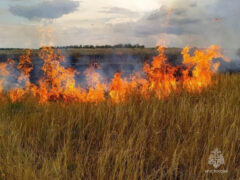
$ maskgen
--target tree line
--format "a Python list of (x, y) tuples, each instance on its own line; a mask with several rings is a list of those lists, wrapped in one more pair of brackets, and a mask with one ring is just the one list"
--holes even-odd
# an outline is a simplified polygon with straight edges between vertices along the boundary
[(146, 47), (144, 45), (136, 44), (117, 44), (115, 45), (78, 45), (62, 46), (55, 46), (52, 48), (59, 49), (75, 48), (142, 48)]

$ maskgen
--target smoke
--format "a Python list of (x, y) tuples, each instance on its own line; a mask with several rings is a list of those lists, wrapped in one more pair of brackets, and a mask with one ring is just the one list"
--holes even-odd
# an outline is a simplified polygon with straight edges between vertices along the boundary
[(15, 60), (11, 60), (11, 62), (9, 61), (5, 63), (5, 62), (0, 63), (0, 66), (2, 70), (0, 73), (1, 87), (3, 87), (3, 90), (7, 91), (11, 89), (24, 87), (26, 84), (27, 79), (28, 81), (28, 77), (24, 76), (25, 77), (22, 77), (21, 81), (18, 81), (18, 77), (19, 77), (21, 73), (17, 70), (16, 66), (16, 62), (13, 61)]
[[(195, 22), (184, 25), (184, 31), (187, 36), (190, 31), (190, 38), (184, 35), (182, 38), (185, 43), (193, 46), (202, 47), (206, 47), (210, 44), (216, 44), (220, 45), (224, 49), (229, 49), (233, 51), (238, 48), (240, 39), (239, 30), (240, 32), (240, 26), (238, 22), (238, 18), (240, 15), (239, 7), (240, 9), (240, 1), (236, 0), (231, 0), (231, 2), (223, 0), (211, 1), (199, 1), (195, 3), (195, 6), (189, 6), (192, 2), (192, 0), (176, 0), (173, 4), (173, 12), (180, 10), (184, 12), (176, 17), (172, 16), (169, 21), (174, 26), (179, 26), (172, 20), (177, 19), (177, 20), (182, 19), (199, 19), (199, 21), (195, 23)], [(231, 56), (235, 56), (235, 52), (231, 52)]]
[(114, 54), (110, 55), (76, 55), (69, 55), (65, 50), (64, 55), (66, 60), (64, 63), (64, 67), (70, 67), (76, 70), (77, 72), (75, 78), (77, 83), (82, 87), (86, 88), (88, 85), (87, 79), (87, 75), (85, 74), (86, 70), (90, 67), (92, 67), (99, 75), (99, 79), (101, 83), (105, 83), (106, 84), (110, 83), (113, 77), (116, 72), (121, 72), (123, 78), (127, 79), (132, 75), (140, 71), (143, 75), (142, 69), (144, 60), (148, 60), (143, 57), (136, 55), (118, 55)]

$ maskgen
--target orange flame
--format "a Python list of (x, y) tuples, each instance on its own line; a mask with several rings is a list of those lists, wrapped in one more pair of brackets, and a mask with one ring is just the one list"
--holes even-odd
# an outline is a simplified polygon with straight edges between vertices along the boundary
[(165, 48), (160, 46), (158, 47), (159, 55), (154, 58), (151, 65), (147, 64), (144, 65), (144, 71), (147, 75), (149, 83), (149, 89), (150, 91), (154, 91), (157, 97), (160, 98), (166, 97), (170, 95), (171, 93), (172, 92), (176, 90), (176, 78), (174, 77), (174, 73), (176, 69), (176, 68), (167, 64), (167, 58), (164, 53), (165, 49)]
[[(229, 59), (225, 57), (220, 53), (220, 49), (218, 46), (214, 45), (212, 46), (205, 50), (197, 50), (194, 52), (194, 56), (190, 56), (189, 53), (190, 48), (188, 47), (184, 48), (182, 52), (183, 58), (183, 64), (185, 64), (188, 68), (185, 72), (184, 70), (184, 75), (183, 84), (184, 88), (191, 92), (198, 91), (203, 90), (201, 89), (210, 85), (212, 80), (212, 76), (217, 70), (219, 66), (219, 62), (215, 63), (211, 61), (215, 58), (222, 58), (226, 61), (229, 61)], [(191, 68), (193, 68), (192, 72), (192, 76), (188, 76)], [(213, 65), (213, 70), (211, 70), (211, 65)]]
[(115, 73), (114, 77), (110, 86), (109, 96), (112, 98), (113, 102), (118, 103), (126, 100), (127, 96), (132, 93), (133, 90), (136, 89), (137, 83), (133, 81), (127, 82), (127, 81), (122, 79), (121, 77), (121, 73)]
[[(14, 102), (18, 101), (28, 92), (31, 85), (29, 78), (30, 78), (30, 73), (33, 69), (33, 66), (30, 58), (31, 52), (30, 50), (27, 50), (25, 55), (20, 56), (19, 60), (19, 64), (17, 65), (17, 69), (19, 70), (21, 74), (20, 75), (17, 79), (18, 83), (18, 85), (24, 84), (24, 87), (18, 87), (15, 89), (11, 89), (9, 95), (12, 102)], [(12, 66), (14, 63), (14, 62), (12, 59), (11, 62)]]
[[(122, 73), (116, 72), (110, 84), (101, 82), (100, 74), (91, 65), (84, 73), (89, 86), (85, 90), (78, 85), (75, 78), (77, 71), (72, 68), (65, 68), (62, 64), (65, 60), (61, 53), (57, 52), (53, 49), (48, 47), (43, 47), (39, 53), (39, 57), (44, 61), (42, 68), (43, 75), (40, 79), (37, 86), (30, 82), (31, 71), (34, 70), (30, 56), (32, 51), (27, 51), (25, 55), (20, 56), (19, 63), (17, 66), (20, 76), (16, 77), (17, 85), (10, 89), (9, 96), (12, 102), (20, 101), (24, 99), (25, 95), (31, 95), (37, 98), (40, 103), (46, 103), (52, 101), (75, 102), (82, 102), (97, 103), (105, 101), (109, 96), (113, 103), (118, 103), (127, 101), (128, 97), (134, 93), (138, 94), (145, 98), (149, 98), (152, 94), (160, 99), (167, 98), (172, 94), (180, 92), (184, 89), (191, 93), (200, 92), (205, 88), (210, 86), (212, 83), (212, 77), (217, 70), (220, 64), (219, 62), (213, 62), (212, 60), (216, 58), (222, 58), (227, 61), (230, 60), (222, 55), (218, 46), (214, 45), (206, 49), (200, 50), (196, 50), (193, 56), (190, 55), (190, 47), (187, 47), (182, 50), (183, 60), (183, 66), (176, 67), (169, 64), (165, 52), (165, 48), (160, 46), (158, 49), (159, 55), (153, 58), (151, 63), (145, 63), (143, 67), (144, 77), (138, 74), (133, 75), (128, 79), (122, 77)], [(15, 63), (12, 59), (5, 63), (0, 63), (0, 94), (2, 94), (7, 82), (7, 78), (5, 77), (11, 76), (11, 68), (13, 68)], [(176, 73), (180, 70), (180, 74)]]

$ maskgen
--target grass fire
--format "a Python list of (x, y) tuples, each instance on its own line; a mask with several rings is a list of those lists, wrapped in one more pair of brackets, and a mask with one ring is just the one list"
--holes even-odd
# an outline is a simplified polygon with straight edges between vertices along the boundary
[[(217, 74), (220, 61), (213, 61), (220, 58), (229, 61), (227, 57), (223, 56), (219, 47), (214, 45), (206, 49), (196, 50), (191, 55), (189, 47), (184, 48), (181, 53), (183, 58), (181, 65), (174, 66), (169, 63), (163, 47), (158, 47), (158, 55), (154, 56), (152, 61), (143, 64), (142, 70), (123, 78), (122, 72), (116, 72), (109, 81), (105, 81), (97, 71), (101, 67), (97, 65), (90, 65), (84, 72), (79, 72), (75, 69), (64, 65), (65, 59), (61, 52), (48, 47), (41, 48), (37, 54), (43, 62), (41, 68), (42, 74), (35, 83), (31, 82), (31, 73), (34, 69), (29, 50), (16, 61), (10, 59), (6, 62), (1, 62), (1, 108), (1, 136), (0, 145), (1, 149), (0, 170), (2, 178), (35, 179), (57, 178), (62, 179), (68, 178), (75, 179), (134, 179), (195, 178), (209, 176), (208, 174), (202, 174), (208, 167), (208, 156), (212, 147), (220, 146), (224, 152), (228, 154), (227, 162), (231, 162), (231, 166), (226, 166), (231, 173), (222, 175), (225, 177), (234, 177), (239, 176), (237, 150), (240, 146), (236, 142), (239, 136), (237, 128), (239, 124), (240, 80), (239, 75)], [(75, 75), (83, 73), (87, 82), (85, 87), (81, 87), (81, 82), (77, 81)]]
[(238, 23), (240, 3), (236, 0), (229, 3), (218, 0), (213, 1), (171, 0), (151, 0), (147, 1), (139, 0), (106, 1), (78, 0), (9, 1), (1, 0), (0, 27), (0, 180), (16, 179), (23, 180), (69, 179), (92, 180), (141, 180), (230, 179), (240, 179), (240, 60), (239, 35), (240, 27)]
[[(72, 68), (66, 68), (61, 64), (65, 60), (60, 52), (55, 52), (52, 48), (44, 47), (39, 51), (39, 57), (43, 60), (43, 64), (41, 68), (43, 74), (39, 79), (38, 83), (34, 84), (30, 82), (30, 73), (34, 69), (30, 58), (30, 50), (20, 57), (17, 65), (14, 60), (8, 59), (8, 62), (1, 63), (2, 70), (0, 78), (1, 86), (1, 94), (9, 94), (10, 102), (19, 102), (24, 101), (24, 98), (31, 96), (37, 99), (39, 103), (45, 103), (53, 101), (66, 102), (73, 102), (96, 103), (102, 102), (108, 99), (115, 103), (125, 102), (132, 94), (138, 95), (139, 98), (148, 99), (152, 94), (159, 99), (167, 99), (170, 95), (180, 93), (185, 90), (191, 93), (199, 93), (205, 88), (210, 88), (212, 84), (212, 78), (219, 66), (219, 62), (212, 63), (213, 58), (222, 58), (227, 61), (229, 60), (221, 54), (218, 46), (214, 45), (204, 50), (196, 50), (192, 56), (189, 53), (189, 47), (182, 49), (183, 63), (182, 67), (176, 67), (171, 65), (167, 62), (167, 58), (164, 53), (164, 47), (158, 47), (159, 54), (155, 57), (151, 63), (145, 63), (143, 67), (143, 71), (146, 75), (141, 77), (142, 72), (137, 72), (126, 78), (121, 78), (121, 72), (117, 72), (112, 78), (111, 82), (101, 82), (99, 73), (95, 71), (95, 67), (91, 66), (83, 72), (86, 77), (88, 86), (85, 88), (81, 87), (80, 83), (75, 80), (75, 76), (78, 72)], [(9, 79), (15, 82), (12, 88)], [(13, 72), (17, 71), (18, 76)], [(1, 97), (4, 101), (4, 96)]]

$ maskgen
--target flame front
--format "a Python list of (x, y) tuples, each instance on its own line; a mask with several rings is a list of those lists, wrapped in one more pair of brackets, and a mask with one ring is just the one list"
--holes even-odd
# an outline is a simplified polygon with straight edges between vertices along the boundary
[[(14, 75), (13, 71), (15, 65), (14, 61), (9, 59), (7, 63), (0, 63), (0, 96), (2, 97), (3, 90), (9, 92), (9, 96), (12, 102), (20, 101), (23, 100), (25, 95), (32, 96), (38, 99), (39, 103), (46, 103), (51, 101), (97, 103), (105, 101), (110, 98), (114, 103), (118, 103), (127, 101), (128, 97), (134, 93), (140, 94), (143, 98), (148, 98), (153, 95), (160, 99), (166, 98), (173, 94), (186, 90), (191, 93), (200, 92), (205, 88), (211, 86), (212, 82), (212, 77), (219, 67), (219, 62), (213, 62), (213, 59), (222, 58), (227, 61), (229, 60), (220, 53), (220, 48), (214, 45), (206, 49), (200, 50), (196, 50), (193, 56), (190, 55), (190, 47), (187, 47), (182, 50), (183, 62), (183, 66), (173, 66), (169, 64), (165, 52), (165, 48), (160, 46), (158, 49), (159, 55), (153, 58), (152, 64), (145, 63), (143, 67), (144, 76), (138, 75), (142, 73), (137, 73), (130, 76), (130, 78), (122, 78), (122, 73), (117, 72), (110, 83), (103, 83), (101, 80), (100, 75), (92, 65), (83, 73), (86, 77), (88, 86), (82, 89), (76, 79), (76, 75), (78, 72), (72, 68), (66, 68), (62, 65), (65, 61), (64, 56), (59, 52), (56, 53), (52, 48), (47, 47), (43, 47), (40, 51), (38, 55), (43, 60), (43, 64), (41, 68), (43, 74), (36, 85), (30, 82), (30, 78), (33, 65), (30, 57), (31, 55), (31, 51), (27, 51), (25, 55), (21, 56), (18, 63), (17, 68), (19, 76)], [(15, 79), (16, 83), (13, 86), (8, 84), (8, 78)]]
[[(191, 92), (195, 92), (197, 91), (201, 92), (202, 89), (211, 85), (212, 77), (212, 76), (217, 70), (220, 64), (219, 62), (214, 63), (211, 61), (215, 58), (222, 58), (226, 61), (229, 61), (229, 59), (225, 57), (220, 53), (220, 49), (218, 46), (214, 45), (207, 48), (209, 49), (203, 50), (197, 50), (194, 52), (194, 56), (190, 56), (189, 53), (190, 47), (185, 47), (182, 52), (183, 58), (183, 64), (187, 66), (189, 68), (182, 73), (184, 74), (183, 83), (184, 88)], [(192, 69), (191, 74), (193, 75), (189, 76), (190, 69)], [(213, 67), (212, 71), (211, 69), (211, 64)]]
[(147, 75), (149, 84), (149, 88), (146, 89), (154, 92), (159, 99), (163, 98), (168, 96), (177, 89), (176, 88), (177, 83), (176, 78), (174, 75), (176, 71), (176, 67), (170, 66), (172, 65), (167, 64), (167, 58), (164, 53), (166, 49), (162, 47), (158, 47), (159, 55), (155, 57), (154, 58), (151, 64), (152, 65), (146, 64), (144, 66), (144, 71)]

